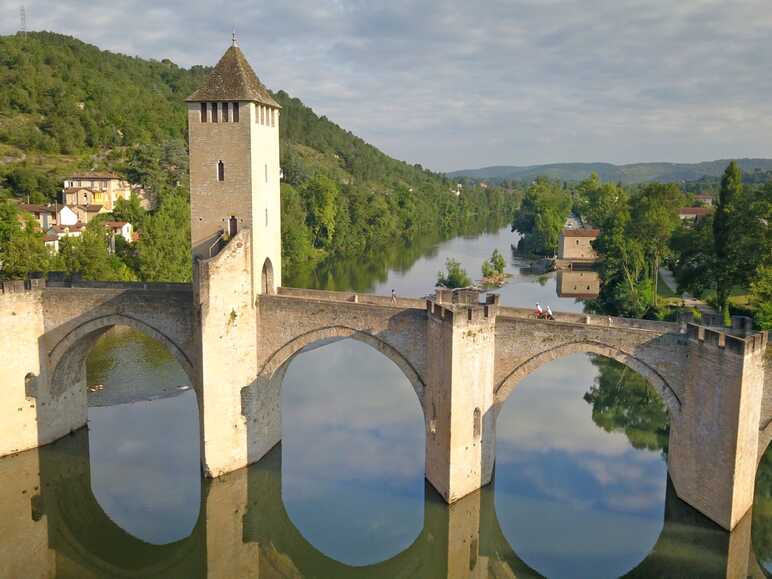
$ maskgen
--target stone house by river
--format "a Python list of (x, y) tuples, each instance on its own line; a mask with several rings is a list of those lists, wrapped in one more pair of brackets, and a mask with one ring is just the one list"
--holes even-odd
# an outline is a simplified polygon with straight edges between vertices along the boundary
[(600, 230), (593, 228), (581, 228), (577, 229), (569, 228), (565, 228), (561, 233), (558, 246), (558, 260), (571, 261), (591, 262), (597, 260), (598, 256), (591, 244), (600, 234)]

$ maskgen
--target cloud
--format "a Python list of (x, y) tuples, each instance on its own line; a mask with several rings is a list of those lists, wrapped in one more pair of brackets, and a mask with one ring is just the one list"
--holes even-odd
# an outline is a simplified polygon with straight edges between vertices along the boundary
[[(723, 157), (772, 155), (772, 77), (768, 55), (772, 53), (772, 5), (766, 0), (739, 0), (729, 5), (717, 0), (635, 0), (623, 3), (616, 0), (490, 0), (484, 3), (433, 0), (372, 3), (359, 0), (299, 0), (281, 3), (235, 0), (216, 10), (206, 2), (119, 0), (107, 6), (83, 0), (44, 0), (28, 4), (29, 27), (71, 34), (107, 49), (161, 59), (168, 57), (183, 65), (214, 64), (228, 44), (231, 28), (237, 24), (241, 44), (259, 75), (271, 88), (288, 90), (321, 113), (398, 157), (441, 170), (488, 164), (599, 160), (617, 162), (661, 160), (691, 161)], [(0, 33), (14, 33), (18, 22), (18, 3), (2, 0), (0, 4)]]

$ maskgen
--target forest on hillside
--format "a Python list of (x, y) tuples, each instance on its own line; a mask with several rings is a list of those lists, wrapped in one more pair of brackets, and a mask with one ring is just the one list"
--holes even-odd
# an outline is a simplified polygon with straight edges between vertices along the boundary
[[(187, 144), (184, 99), (204, 81), (210, 69), (199, 65), (186, 70), (167, 60), (148, 60), (104, 51), (65, 35), (42, 32), (0, 37), (0, 200), (23, 199), (40, 203), (55, 201), (63, 179), (74, 170), (112, 170), (152, 191), (159, 200), (158, 208), (147, 214), (128, 203), (118, 208), (116, 218), (132, 219), (141, 234), (136, 246), (121, 248), (116, 258), (83, 259), (86, 249), (71, 243), (71, 259), (30, 260), (38, 269), (81, 268), (84, 277), (182, 281), (189, 275)], [(281, 162), (286, 181), (282, 185), (283, 248), (285, 272), (335, 257), (363, 255), (395, 241), (411, 242), (420, 236), (450, 236), (481, 228), (481, 224), (508, 222), (517, 203), (517, 193), (511, 188), (466, 186), (459, 195), (447, 177), (392, 158), (304, 105), (282, 90), (271, 93), (284, 109), (280, 118)], [(5, 264), (0, 272), (5, 277), (22, 276), (29, 272), (20, 259), (8, 259), (38, 249), (42, 233), (17, 226), (13, 207), (0, 209), (0, 259)], [(92, 243), (99, 245), (97, 232)]]

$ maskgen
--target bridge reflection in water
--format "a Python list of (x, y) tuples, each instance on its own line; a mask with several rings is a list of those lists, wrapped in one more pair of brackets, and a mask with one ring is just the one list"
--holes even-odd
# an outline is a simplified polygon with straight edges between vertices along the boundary
[[(427, 484), (425, 492), (423, 529), (410, 547), (385, 562), (360, 567), (348, 566), (325, 555), (308, 542), (290, 520), (282, 500), (281, 447), (277, 447), (256, 465), (205, 482), (198, 522), (189, 537), (164, 545), (149, 545), (121, 529), (103, 512), (91, 489), (87, 430), (82, 430), (50, 446), (17, 455), (0, 462), (0, 577), (146, 578), (205, 577), (216, 579), (247, 577), (392, 578), (396, 577), (447, 578), (537, 577), (541, 576), (518, 557), (503, 535), (495, 512), (493, 484), (450, 506)], [(624, 577), (677, 577), (724, 578), (765, 577), (751, 549), (751, 513), (730, 535), (678, 499), (668, 484), (663, 531), (649, 556)], [(755, 530), (768, 535), (767, 528)]]

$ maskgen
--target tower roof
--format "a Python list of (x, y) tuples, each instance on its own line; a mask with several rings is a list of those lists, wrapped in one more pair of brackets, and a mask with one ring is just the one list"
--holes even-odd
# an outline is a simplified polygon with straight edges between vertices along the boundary
[(279, 104), (273, 99), (268, 91), (259, 80), (239, 47), (235, 44), (228, 49), (212, 71), (205, 84), (186, 99), (189, 102), (218, 101), (250, 101), (277, 108), (281, 108)]

